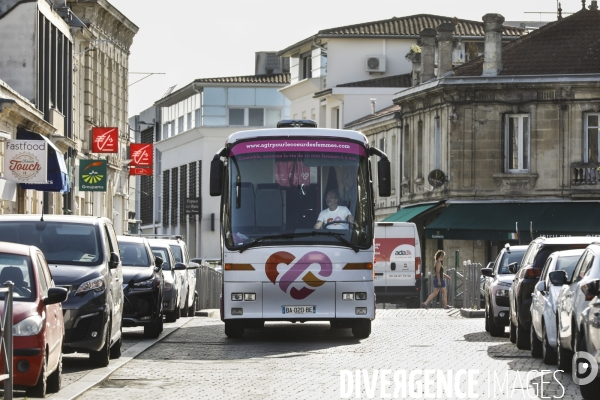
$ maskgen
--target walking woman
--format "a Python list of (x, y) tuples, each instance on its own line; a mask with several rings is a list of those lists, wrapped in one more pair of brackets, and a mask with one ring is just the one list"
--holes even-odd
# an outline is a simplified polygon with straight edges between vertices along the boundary
[(438, 294), (441, 290), (444, 309), (449, 309), (452, 307), (447, 304), (447, 288), (446, 279), (450, 281), (450, 277), (444, 273), (443, 261), (446, 253), (442, 250), (438, 250), (435, 254), (435, 259), (434, 274), (433, 283), (434, 289), (430, 296), (422, 303), (422, 307), (427, 309), (429, 304)]

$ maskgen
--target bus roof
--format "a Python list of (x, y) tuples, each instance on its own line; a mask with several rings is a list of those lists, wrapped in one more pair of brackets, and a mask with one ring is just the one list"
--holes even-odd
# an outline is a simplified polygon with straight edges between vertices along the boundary
[(287, 137), (317, 137), (340, 138), (349, 139), (368, 145), (368, 141), (365, 135), (359, 132), (350, 130), (331, 129), (321, 128), (275, 128), (271, 129), (263, 129), (243, 131), (237, 132), (230, 135), (227, 140), (227, 144), (232, 144), (238, 141), (247, 139), (271, 137), (278, 137), (282, 138)]

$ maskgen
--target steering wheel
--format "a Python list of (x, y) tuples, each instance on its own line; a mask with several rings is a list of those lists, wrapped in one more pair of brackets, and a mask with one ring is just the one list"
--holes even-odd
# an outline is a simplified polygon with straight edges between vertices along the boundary
[(31, 292), (29, 289), (21, 287), (14, 285), (13, 288), (13, 290), (17, 292), (20, 295), (24, 297), (29, 297), (31, 293)]
[(324, 224), (322, 227), (322, 228), (326, 228), (331, 225), (342, 223), (344, 223), (348, 225), (347, 229), (354, 229), (356, 226), (356, 224), (352, 222), (345, 220), (336, 220)]

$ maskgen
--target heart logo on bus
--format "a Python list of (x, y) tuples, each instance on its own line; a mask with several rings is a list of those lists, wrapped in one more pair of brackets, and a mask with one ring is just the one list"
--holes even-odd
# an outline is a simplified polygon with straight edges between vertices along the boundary
[[(332, 275), (332, 263), (328, 256), (320, 252), (314, 251), (304, 255), (283, 274), (279, 281), (279, 287), (284, 293), (288, 293), (288, 288), (313, 264), (320, 264), (320, 269), (319, 276), (328, 277)], [(296, 257), (288, 252), (278, 252), (273, 254), (267, 259), (265, 269), (267, 277), (273, 284), (277, 284), (276, 281), (279, 274), (277, 267), (282, 263), (288, 265), (292, 264)], [(320, 279), (309, 271), (302, 277), (302, 281), (307, 285), (314, 288), (322, 286), (325, 282), (325, 280)], [(304, 299), (316, 290), (305, 286), (301, 289), (291, 288), (290, 293), (291, 297), (297, 300)]]

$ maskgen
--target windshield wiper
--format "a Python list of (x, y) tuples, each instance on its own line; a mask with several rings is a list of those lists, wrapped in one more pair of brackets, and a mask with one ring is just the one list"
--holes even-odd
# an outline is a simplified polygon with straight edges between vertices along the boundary
[(255, 239), (250, 242), (246, 244), (243, 244), (238, 247), (241, 253), (247, 249), (256, 245), (266, 240), (275, 239), (288, 239), (298, 237), (321, 236), (329, 236), (334, 237), (351, 248), (357, 253), (358, 253), (360, 249), (357, 245), (353, 244), (343, 237), (341, 233), (336, 233), (329, 231), (312, 231), (310, 232), (288, 233), (275, 235), (265, 236)]

